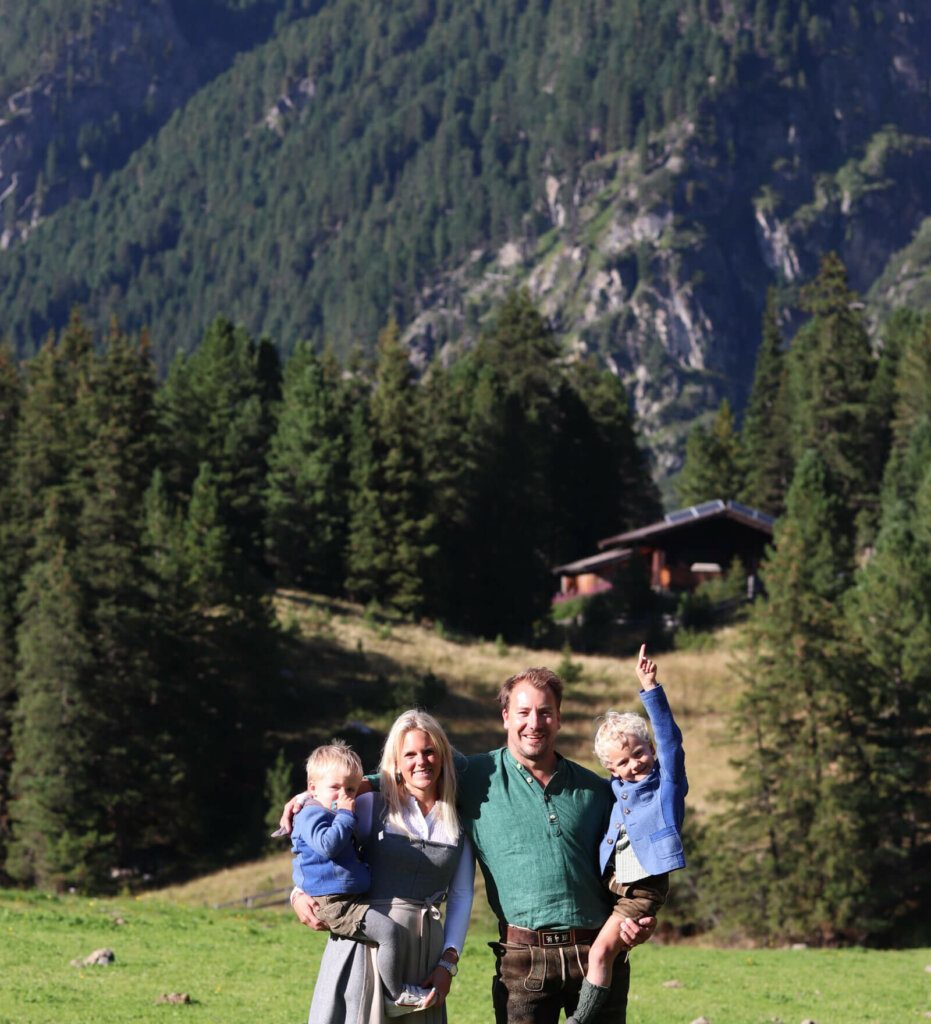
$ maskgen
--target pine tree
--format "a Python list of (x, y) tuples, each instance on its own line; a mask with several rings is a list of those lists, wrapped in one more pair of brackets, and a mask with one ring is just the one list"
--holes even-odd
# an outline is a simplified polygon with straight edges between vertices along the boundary
[(551, 451), (548, 476), (554, 509), (554, 528), (548, 551), (554, 565), (593, 550), (599, 539), (661, 516), (661, 505), (634, 427), (629, 399), (618, 377), (587, 362), (571, 366), (556, 394), (554, 414), (548, 419)]
[(818, 276), (803, 292), (803, 306), (813, 317), (795, 339), (789, 357), (794, 432), (793, 453), (796, 459), (809, 448), (818, 451), (824, 459), (845, 508), (845, 527), (852, 535), (857, 516), (877, 500), (878, 477), (871, 475), (871, 454), (869, 393), (876, 366), (871, 351), (859, 299), (848, 287), (845, 266), (834, 253), (823, 258)]
[(565, 377), (559, 364), (560, 346), (551, 327), (534, 307), (526, 290), (509, 293), (475, 350), (476, 370), (467, 430), (476, 470), (473, 480), (469, 535), (465, 543), (473, 561), (469, 571), (470, 629), (482, 635), (529, 639), (533, 624), (546, 616), (552, 587), (551, 569), (556, 551), (556, 512), (549, 473), (555, 453), (555, 429), (558, 422), (557, 395)]
[(859, 900), (867, 880), (860, 855), (864, 848), (850, 766), (856, 760), (847, 725), (852, 701), (850, 651), (839, 601), (852, 576), (851, 547), (841, 525), (842, 510), (823, 461), (816, 452), (807, 452), (800, 462), (788, 494), (785, 514), (776, 525), (775, 547), (762, 572), (769, 597), (756, 605), (749, 626), (747, 650), (740, 673), (745, 686), (733, 722), (734, 731), (747, 742), (748, 752), (738, 760), (739, 780), (717, 829), (716, 886), (724, 915), (760, 937), (819, 939), (858, 926)]
[(743, 491), (739, 442), (729, 402), (723, 399), (708, 430), (699, 425), (692, 430), (686, 444), (685, 462), (677, 484), (679, 503), (684, 506), (691, 505), (714, 499), (733, 500)]
[(918, 423), (924, 418), (931, 418), (931, 339), (931, 314), (919, 319), (905, 314), (892, 326), (900, 328), (896, 333), (901, 352), (896, 371), (892, 447), (898, 452), (907, 447)]
[(739, 499), (754, 508), (774, 516), (782, 514), (786, 494), (791, 480), (793, 466), (790, 448), (790, 421), (788, 403), (788, 387), (782, 341), (778, 325), (776, 292), (770, 288), (763, 320), (762, 338), (757, 353), (754, 378), (740, 436), (740, 460), (745, 482)]
[[(34, 837), (42, 816), (40, 806), (31, 800), (31, 772), (38, 772), (39, 784), (54, 787), (58, 769), (47, 759), (35, 759), (32, 744), (53, 717), (56, 736), (69, 724), (74, 724), (74, 751), (67, 764), (74, 766), (74, 783), (80, 790), (92, 748), (87, 681), (87, 642), (84, 633), (84, 602), (68, 562), (74, 547), (80, 505), (76, 489), (87, 438), (77, 396), (87, 393), (92, 357), (91, 337), (75, 311), (57, 344), (51, 337), (25, 369), (23, 391), (13, 437), (3, 534), (8, 625), (7, 665), (17, 652), (12, 688), (18, 698), (13, 722), (10, 788), (22, 825), (11, 812), (12, 836), (9, 847), (8, 872), (15, 877), (32, 880), (32, 843), (41, 843), (49, 856), (40, 855), (36, 870), (46, 884), (61, 884), (66, 869), (80, 877), (86, 863), (65, 864), (67, 857), (80, 851), (66, 838), (67, 853), (54, 852), (54, 834), (50, 845)], [(86, 838), (101, 834), (103, 826), (90, 808), (85, 823), (75, 822), (77, 833)], [(55, 645), (54, 624), (60, 616), (63, 635), (60, 651), (44, 651), (43, 644)], [(61, 588), (60, 607), (55, 607), (56, 588)], [(35, 706), (38, 721), (29, 719)], [(42, 772), (51, 772), (54, 777), (50, 782)], [(60, 567), (61, 575), (48, 590)]]
[(83, 599), (69, 564), (56, 501), (52, 499), (35, 534), (32, 565), (25, 576), (19, 609), (17, 693), (13, 740), (15, 752), (11, 776), (12, 804), (12, 835), (7, 858), (7, 873), (21, 882), (59, 889), (69, 885), (94, 888), (100, 884), (115, 861), (111, 835), (106, 832), (106, 812), (100, 801), (99, 707), (87, 684), (93, 673), (93, 658), (83, 622)]
[(423, 604), (423, 561), (429, 554), (427, 539), (430, 526), (423, 483), (417, 388), (406, 347), (402, 344), (396, 324), (392, 320), (379, 337), (376, 373), (370, 408), (371, 457), (365, 449), (365, 440), (354, 434), (352, 471), (357, 490), (350, 527), (349, 587), (356, 594), (392, 606), (407, 615), (418, 613)]
[(846, 602), (847, 621), (858, 646), (859, 713), (854, 721), (858, 756), (861, 828), (871, 837), (864, 850), (868, 855), (869, 882), (862, 912), (863, 925), (876, 935), (900, 932), (903, 916), (912, 927), (920, 926), (920, 910), (931, 890), (931, 873), (928, 869), (931, 828), (931, 756), (921, 738), (931, 725), (931, 464), (931, 419), (924, 417), (915, 424), (910, 441), (901, 458), (890, 460), (884, 482), (882, 516), (873, 556), (860, 571)]
[(257, 349), (247, 332), (219, 316), (211, 325), (198, 349), (188, 357), (179, 355), (172, 364), (167, 379), (157, 398), (163, 430), (163, 449), (160, 461), (172, 499), (185, 505), (190, 499), (203, 462), (209, 462), (215, 479), (220, 517), (235, 551), (243, 584), (262, 566), (264, 558), (263, 527), (263, 486), (267, 469), (266, 456), (272, 425), (268, 404), (276, 394), (275, 374), (264, 345)]
[(275, 432), (270, 442), (266, 491), (266, 530), (268, 547), (280, 581), (296, 583), (321, 592), (336, 593), (343, 583), (348, 517), (348, 436), (339, 380), (307, 344), (297, 346), (285, 369), (282, 400)]
[(75, 492), (79, 508), (72, 566), (83, 595), (85, 630), (94, 668), (86, 689), (106, 712), (98, 717), (98, 797), (106, 812), (106, 828), (115, 836), (117, 862), (125, 866), (148, 841), (145, 834), (161, 828), (152, 805), (160, 800), (161, 754), (146, 726), (152, 698), (157, 691), (153, 654), (161, 639), (151, 613), (153, 582), (144, 559), (144, 498), (153, 472), (155, 455), (154, 370), (145, 335), (138, 344), (119, 331), (114, 322), (105, 347), (92, 364), (87, 388), (78, 395), (77, 415), (88, 433)]
[(14, 570), (15, 546), (11, 531), (12, 502), (11, 483), (13, 472), (14, 438), (21, 397), (21, 379), (8, 348), (0, 346), (0, 878), (2, 878), (10, 827), (8, 806), (10, 773), (13, 755), (12, 740), (12, 714), (15, 701), (15, 656), (14, 651), (17, 580)]
[(232, 571), (234, 559), (229, 533), (222, 519), (219, 491), (215, 475), (209, 462), (203, 462), (194, 483), (185, 521), (182, 544), (185, 584), (194, 604), (202, 609), (237, 601)]

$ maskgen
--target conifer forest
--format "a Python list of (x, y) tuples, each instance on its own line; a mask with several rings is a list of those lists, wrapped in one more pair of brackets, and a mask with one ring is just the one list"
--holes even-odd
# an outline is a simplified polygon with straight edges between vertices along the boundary
[[(127, 873), (168, 880), (260, 854), (275, 761), (287, 638), (272, 605), (281, 588), (339, 599), (463, 637), (558, 648), (568, 635), (553, 618), (554, 567), (595, 552), (599, 540), (710, 499), (734, 500), (776, 518), (758, 598), (742, 612), (731, 729), (743, 740), (734, 786), (713, 812), (693, 817), (686, 836), (692, 883), (674, 911), (687, 930), (723, 928), (758, 941), (927, 943), (931, 885), (931, 37), (931, 16), (917, 0), (520, 0), (397, 0), (385, 5), (356, 0), (0, 0), (0, 884), (54, 890), (110, 892)], [(606, 643), (612, 622), (633, 621), (661, 645), (674, 643), (676, 608), (635, 563), (624, 583), (589, 605), (589, 644)]]

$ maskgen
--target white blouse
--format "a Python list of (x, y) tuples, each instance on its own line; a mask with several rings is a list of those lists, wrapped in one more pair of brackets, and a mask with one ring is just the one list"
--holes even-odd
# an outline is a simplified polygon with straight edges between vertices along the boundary
[[(474, 893), (475, 862), (471, 842), (463, 832), (462, 852), (455, 872), (447, 892), (447, 907), (444, 928), (444, 949), (452, 947), (461, 955), (469, 922)], [(414, 797), (410, 796), (406, 804), (402, 806), (402, 816), (407, 835), (418, 839), (450, 845), (456, 845), (459, 839), (437, 815), (435, 805), (425, 817)], [(360, 837), (371, 833), (372, 800), (365, 801), (368, 794), (359, 797), (356, 804)], [(392, 834), (406, 834), (388, 821), (385, 830)]]

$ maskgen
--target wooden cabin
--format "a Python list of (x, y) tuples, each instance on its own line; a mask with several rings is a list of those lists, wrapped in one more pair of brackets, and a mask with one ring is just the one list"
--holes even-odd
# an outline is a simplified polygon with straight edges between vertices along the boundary
[(758, 569), (773, 535), (773, 517), (732, 501), (714, 500), (669, 513), (660, 521), (598, 541), (599, 554), (557, 567), (553, 571), (560, 576), (560, 598), (603, 591), (613, 586), (625, 564), (637, 553), (648, 568), (652, 589), (670, 591), (690, 591), (703, 581), (726, 572), (736, 556), (740, 559), (747, 574), (749, 598), (756, 595)]

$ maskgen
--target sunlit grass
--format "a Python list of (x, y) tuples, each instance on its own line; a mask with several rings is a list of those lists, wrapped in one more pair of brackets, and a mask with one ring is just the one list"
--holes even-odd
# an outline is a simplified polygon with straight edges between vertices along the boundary
[[(153, 900), (131, 898), (93, 899), (0, 891), (0, 1024), (127, 1024), (180, 1021), (202, 1024), (295, 1024), (304, 1021), (326, 938), (301, 926), (290, 913), (200, 909), (167, 901), (168, 892)], [(714, 1024), (796, 1024), (807, 1019), (822, 1024), (907, 1024), (928, 1019), (931, 949), (885, 952), (857, 950), (725, 950), (652, 944), (633, 952), (629, 1024), (688, 1024), (702, 1015)], [(486, 926), (471, 928), (461, 966), (450, 996), (449, 1024), (487, 1024), (492, 1019), (489, 986), (495, 960), (486, 945), (493, 933)], [(112, 948), (117, 959), (110, 967), (72, 968), (70, 961), (100, 947)], [(178, 1006), (157, 1004), (159, 996), (171, 992), (189, 993), (192, 1003)]]

